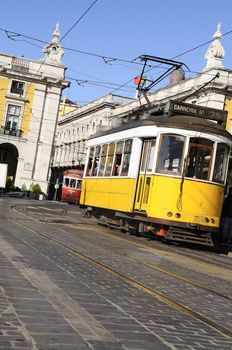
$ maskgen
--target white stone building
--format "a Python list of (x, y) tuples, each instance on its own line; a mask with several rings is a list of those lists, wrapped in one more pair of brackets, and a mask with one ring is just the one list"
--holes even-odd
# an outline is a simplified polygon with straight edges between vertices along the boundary
[(40, 60), (32, 60), (0, 53), (0, 163), (8, 163), (8, 176), (13, 180), (16, 187), (22, 188), (22, 186), (29, 188), (32, 183), (38, 183), (42, 190), (46, 194), (49, 181), (52, 146), (53, 145), (60, 100), (62, 92), (69, 84), (65, 79), (65, 66), (60, 62), (63, 55), (63, 50), (59, 42), (59, 26), (57, 25), (52, 37), (51, 42), (43, 49), (44, 57)]
[(114, 109), (121, 105), (125, 105), (133, 99), (117, 95), (109, 94), (93, 101), (85, 105), (75, 109), (68, 113), (59, 120), (56, 135), (52, 165), (51, 191), (58, 179), (61, 183), (63, 171), (67, 169), (76, 168), (80, 169), (84, 167), (86, 152), (86, 141), (88, 137), (96, 132), (100, 128), (108, 127), (112, 124), (110, 118)]

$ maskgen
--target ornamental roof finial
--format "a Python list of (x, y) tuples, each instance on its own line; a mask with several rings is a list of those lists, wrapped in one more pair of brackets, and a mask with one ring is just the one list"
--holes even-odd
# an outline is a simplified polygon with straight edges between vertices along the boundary
[(221, 40), (222, 35), (221, 30), (221, 26), (220, 21), (217, 26), (217, 30), (213, 36), (213, 40), (214, 39), (210, 45), (205, 55), (205, 58), (207, 62), (207, 64), (204, 70), (210, 69), (213, 68), (223, 68), (222, 62), (225, 55), (225, 52), (220, 40)]
[(54, 43), (58, 43), (59, 41), (60, 33), (59, 28), (59, 24), (57, 21), (55, 31), (53, 32), (51, 42)]
[(43, 50), (44, 56), (44, 60), (45, 62), (54, 63), (61, 63), (61, 58), (64, 54), (64, 51), (60, 43), (59, 44), (60, 33), (59, 28), (59, 24), (57, 21), (56, 26), (56, 27), (52, 35), (52, 38), (49, 44), (46, 45)]

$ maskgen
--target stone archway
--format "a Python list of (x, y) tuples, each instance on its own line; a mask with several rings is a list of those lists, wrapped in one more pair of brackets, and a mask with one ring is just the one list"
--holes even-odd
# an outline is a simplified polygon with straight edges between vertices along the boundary
[(12, 180), (15, 181), (16, 172), (18, 163), (18, 155), (19, 157), (18, 149), (13, 144), (7, 143), (3, 143), (1, 144), (0, 145), (0, 163), (4, 163), (8, 164), (8, 169), (7, 176), (11, 177)]

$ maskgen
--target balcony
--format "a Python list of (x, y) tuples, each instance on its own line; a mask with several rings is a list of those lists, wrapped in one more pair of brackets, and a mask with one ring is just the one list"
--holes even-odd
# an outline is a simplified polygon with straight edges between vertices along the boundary
[(25, 74), (29, 72), (29, 61), (23, 59), (17, 58), (13, 58), (12, 63), (12, 70)]
[(19, 129), (14, 129), (6, 127), (1, 126), (0, 131), (0, 135), (4, 134), (5, 135), (13, 136), (17, 137), (21, 137), (23, 133), (23, 131)]

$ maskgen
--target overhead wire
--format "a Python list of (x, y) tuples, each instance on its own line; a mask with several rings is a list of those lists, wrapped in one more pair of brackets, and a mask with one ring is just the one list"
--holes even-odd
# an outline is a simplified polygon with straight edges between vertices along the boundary
[[(106, 55), (102, 55), (94, 53), (88, 51), (78, 50), (74, 48), (68, 47), (63, 47), (65, 50), (92, 56), (97, 57), (102, 59), (107, 63), (111, 62), (112, 61), (118, 61), (139, 65), (143, 65), (142, 63), (136, 62), (136, 59), (130, 60), (123, 59), (121, 58), (108, 56)], [(5, 32), (7, 36), (10, 40), (12, 40), (16, 41), (16, 38), (22, 37), (35, 41), (45, 44), (49, 44), (49, 42), (30, 36), (20, 33), (11, 31), (7, 29), (3, 28), (0, 27), (0, 31)], [(210, 39), (210, 40), (196, 46), (177, 55), (172, 58), (173, 59), (180, 57), (198, 49), (214, 41), (214, 39)], [(224, 37), (232, 33), (232, 30), (222, 33), (221, 37)], [(152, 68), (156, 68), (158, 66), (147, 65)], [(64, 36), (59, 40), (63, 40)], [(66, 35), (68, 34), (67, 32)]]
[[(63, 48), (66, 50), (70, 50), (75, 52), (93, 56), (96, 57), (102, 58), (104, 61), (106, 63), (118, 61), (139, 65), (143, 65), (143, 64), (134, 60), (127, 60), (119, 58), (102, 55), (99, 55), (94, 53), (88, 52), (66, 47)], [(6, 33), (9, 39), (13, 40), (17, 40), (14, 38), (23, 37), (30, 38), (30, 40), (33, 40), (48, 44), (48, 42), (29, 36), (19, 33), (10, 31), (6, 29), (0, 27), (0, 31), (2, 31)], [(202, 47), (214, 41), (214, 39), (211, 39), (186, 51), (181, 53), (182, 54), (177, 55), (172, 58), (173, 59), (180, 57), (186, 54)], [(115, 91), (119, 90), (133, 81), (134, 78), (127, 81), (127, 82), (112, 90), (111, 93), (115, 92)], [(146, 66), (149, 67), (146, 73), (154, 69), (155, 68), (164, 68), (159, 65), (154, 66), (150, 64)], [(221, 35), (224, 36), (228, 35), (232, 33), (232, 30), (231, 30)]]
[[(83, 51), (70, 48), (65, 48), (63, 49), (74, 51), (80, 53), (87, 54), (96, 57), (101, 57), (104, 61), (106, 63), (117, 61), (125, 62), (129, 63), (143, 65), (140, 63), (136, 62), (133, 60), (131, 61), (123, 59), (100, 55), (94, 54), (90, 52)], [(16, 40), (15, 38), (23, 37), (43, 43), (48, 44), (48, 42), (38, 39), (22, 34), (10, 31), (6, 29), (0, 28), (0, 32), (1, 31), (5, 32), (9, 39)], [(173, 59), (180, 57), (186, 54), (202, 47), (214, 41), (214, 38), (208, 41), (194, 47), (172, 58)], [(97, 1), (97, 0), (92, 3), (92, 4), (89, 8), (75, 23), (69, 30), (61, 39), (60, 41), (64, 39), (75, 26), (83, 17), (93, 6)], [(119, 85), (110, 92), (113, 93), (118, 90), (120, 90), (130, 82), (134, 80), (132, 79), (127, 82), (123, 84), (119, 84), (109, 83), (113, 85)], [(95, 85), (99, 87), (111, 88), (103, 84), (101, 86), (101, 82), (86, 80), (83, 82)], [(149, 69), (145, 72), (148, 72), (158, 67), (163, 69), (163, 67), (148, 65)], [(36, 76), (44, 63), (44, 59), (40, 65), (34, 76)], [(221, 37), (231, 34), (232, 30), (231, 30), (221, 35), (223, 36)], [(78, 79), (70, 77), (68, 79), (72, 79), (78, 82)], [(29, 88), (32, 83), (30, 83), (27, 90), (27, 94), (29, 94)], [(204, 72), (196, 72), (202, 74), (208, 74), (210, 73)], [(32, 112), (32, 117), (36, 118)], [(195, 71), (191, 73), (196, 73)]]
[(99, 0), (95, 0), (87, 9), (78, 19), (71, 27), (61, 38), (59, 41), (60, 43), (74, 28), (83, 18), (91, 9), (96, 3)]

